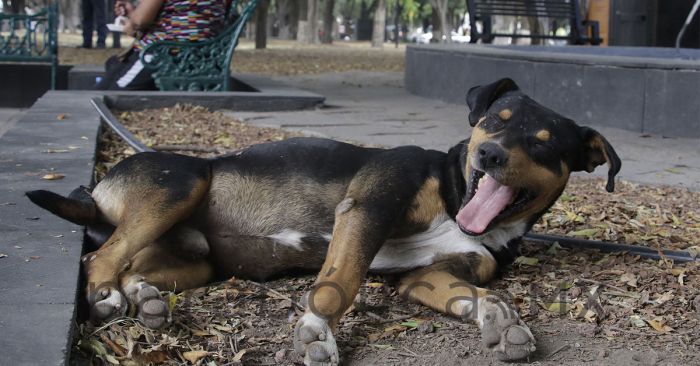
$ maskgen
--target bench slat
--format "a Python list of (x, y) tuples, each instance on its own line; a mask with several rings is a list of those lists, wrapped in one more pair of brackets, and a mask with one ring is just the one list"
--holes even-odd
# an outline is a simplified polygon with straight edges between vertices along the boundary
[[(502, 36), (514, 38), (551, 39), (567, 39), (570, 43), (579, 44), (590, 43), (594, 45), (600, 44), (598, 21), (583, 21), (579, 12), (578, 0), (468, 0), (467, 1), (472, 32), (471, 44), (481, 39), (488, 44), (494, 36)], [(570, 34), (566, 37), (549, 34), (514, 35), (491, 32), (491, 16), (506, 16), (543, 18), (550, 19), (568, 19), (570, 26)], [(483, 21), (484, 27), (482, 34), (477, 33), (476, 20)], [(586, 35), (589, 27), (591, 31), (591, 36)]]

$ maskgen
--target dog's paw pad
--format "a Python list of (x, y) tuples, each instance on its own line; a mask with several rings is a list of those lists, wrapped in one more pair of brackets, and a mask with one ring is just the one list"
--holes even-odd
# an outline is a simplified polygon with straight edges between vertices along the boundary
[(109, 287), (103, 287), (90, 294), (88, 302), (90, 303), (90, 316), (93, 322), (97, 323), (121, 316), (125, 315), (128, 308), (126, 299), (117, 289)]
[(157, 329), (162, 327), (168, 323), (168, 307), (164, 300), (160, 298), (155, 299), (150, 299), (139, 303), (138, 318), (143, 324), (152, 329)]
[(535, 340), (527, 326), (523, 325), (513, 325), (503, 331), (500, 341), (492, 350), (497, 358), (502, 361), (513, 361), (523, 359), (529, 356), (536, 349), (535, 344)]
[(161, 295), (159, 289), (152, 285), (146, 282), (144, 277), (134, 275), (124, 287), (124, 291), (129, 300), (136, 310), (136, 317), (146, 326), (152, 329), (157, 329), (167, 325), (169, 318), (169, 310), (167, 304)]
[(496, 299), (489, 298), (481, 303), (483, 314), (480, 318), (482, 339), (485, 347), (492, 351), (497, 358), (502, 361), (513, 361), (523, 359), (529, 356), (535, 349), (535, 341), (534, 337), (527, 326), (519, 317), (515, 311), (505, 303)]
[(332, 332), (326, 321), (312, 314), (305, 314), (297, 323), (294, 333), (294, 346), (295, 350), (299, 355), (303, 356), (305, 365), (310, 366), (325, 366), (338, 365), (339, 361), (338, 349)]

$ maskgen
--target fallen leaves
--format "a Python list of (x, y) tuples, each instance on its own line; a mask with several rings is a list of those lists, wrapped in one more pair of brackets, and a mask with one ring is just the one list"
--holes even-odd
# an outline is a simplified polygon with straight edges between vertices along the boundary
[(669, 332), (673, 330), (674, 329), (667, 325), (665, 320), (661, 318), (657, 318), (653, 319), (646, 319), (646, 322), (655, 330), (660, 333), (665, 333)]
[(193, 364), (195, 364), (202, 358), (203, 358), (208, 355), (207, 351), (200, 350), (197, 350), (193, 351), (188, 351), (183, 353), (183, 357), (188, 361)]
[(533, 231), (542, 233), (573, 236), (579, 238), (647, 246), (652, 248), (685, 249), (693, 256), (697, 256), (700, 252), (700, 192), (695, 192), (681, 187), (659, 186), (645, 186), (623, 181), (618, 182), (615, 193), (608, 193), (604, 191), (605, 182), (600, 179), (587, 179), (579, 177), (572, 177), (564, 193), (551, 209), (535, 226)]
[(64, 178), (65, 178), (65, 176), (64, 174), (56, 173), (48, 173), (50, 174), (45, 174), (45, 175), (41, 177), (41, 179), (46, 180), (60, 180)]

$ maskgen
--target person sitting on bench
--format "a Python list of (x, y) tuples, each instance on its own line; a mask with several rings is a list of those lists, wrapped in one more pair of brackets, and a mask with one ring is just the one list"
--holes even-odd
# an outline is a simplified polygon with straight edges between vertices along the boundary
[(157, 90), (150, 70), (146, 69), (139, 58), (141, 50), (150, 43), (163, 40), (184, 41), (196, 42), (212, 38), (224, 29), (226, 13), (230, 0), (141, 0), (136, 8), (127, 0), (118, 0), (115, 4), (115, 13), (126, 17), (124, 28), (124, 34), (135, 36), (136, 40), (131, 48), (123, 54), (110, 57), (106, 63), (106, 74), (94, 88), (98, 90)]

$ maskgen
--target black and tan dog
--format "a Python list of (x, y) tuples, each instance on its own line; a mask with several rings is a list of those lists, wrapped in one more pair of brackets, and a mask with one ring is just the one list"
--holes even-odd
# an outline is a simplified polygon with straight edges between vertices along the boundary
[(571, 171), (589, 171), (606, 162), (609, 168), (607, 190), (612, 192), (621, 161), (605, 138), (590, 128), (582, 127), (530, 99), (508, 78), (489, 85), (473, 88), (468, 92), (469, 122), (474, 128), (471, 137), (443, 153), (410, 146), (387, 149), (364, 148), (325, 139), (297, 138), (252, 146), (237, 153), (212, 159), (202, 159), (166, 153), (141, 153), (118, 163), (92, 191), (77, 189), (68, 199), (47, 191), (27, 192), (31, 201), (70, 221), (94, 227), (107, 224), (115, 229), (103, 246), (82, 258), (89, 285), (87, 294), (93, 318), (101, 320), (131, 312), (149, 326), (158, 327), (166, 323), (167, 306), (157, 290), (181, 290), (205, 285), (217, 278), (233, 276), (260, 280), (295, 270), (320, 270), (315, 287), (307, 298), (307, 310), (295, 326), (294, 345), (307, 364), (336, 364), (340, 360), (333, 333), (343, 312), (352, 304), (367, 271), (402, 273), (399, 290), (405, 296), (436, 310), (477, 320), (485, 344), (501, 360), (526, 358), (535, 348), (533, 335), (508, 304), (477, 285), (484, 284), (513, 259), (520, 239), (563, 192)]

